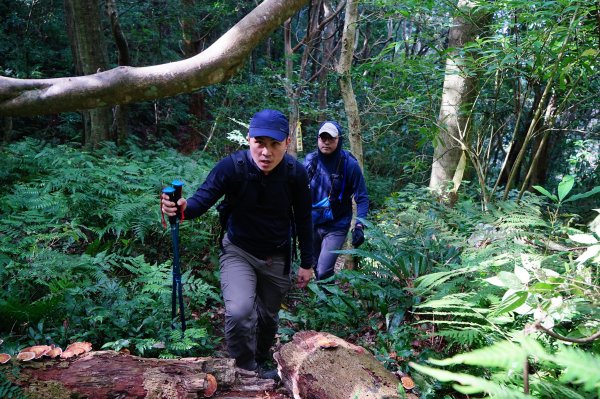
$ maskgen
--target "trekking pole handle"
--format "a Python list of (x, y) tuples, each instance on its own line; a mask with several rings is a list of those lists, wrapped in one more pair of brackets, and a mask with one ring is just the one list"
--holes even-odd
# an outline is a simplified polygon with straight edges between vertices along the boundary
[[(176, 203), (180, 197), (178, 199), (177, 195), (176, 190), (174, 187), (171, 186), (163, 188), (162, 192), (168, 196), (169, 200), (170, 201)], [(169, 216), (169, 224), (174, 225), (177, 221), (179, 217), (179, 206), (177, 206), (177, 211), (176, 215), (172, 216)]]
[(176, 215), (179, 220), (182, 220), (183, 218), (181, 207), (181, 206), (177, 204), (177, 202), (181, 197), (182, 199), (182, 189), (184, 185), (185, 185), (183, 181), (179, 180), (175, 180), (171, 183), (175, 191), (174, 202), (176, 203), (177, 207), (177, 215)]

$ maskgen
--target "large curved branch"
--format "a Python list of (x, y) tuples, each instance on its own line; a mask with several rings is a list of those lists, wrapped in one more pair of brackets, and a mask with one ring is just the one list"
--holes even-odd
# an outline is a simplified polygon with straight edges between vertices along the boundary
[(238, 72), (250, 53), (258, 44), (287, 19), (297, 12), (309, 0), (265, 0), (207, 49), (195, 57), (171, 63), (139, 68), (121, 66), (107, 71), (85, 76), (48, 79), (19, 79), (0, 77), (0, 115), (11, 116), (27, 116), (72, 111), (148, 100), (173, 96), (178, 94), (192, 92), (200, 88), (224, 81)]

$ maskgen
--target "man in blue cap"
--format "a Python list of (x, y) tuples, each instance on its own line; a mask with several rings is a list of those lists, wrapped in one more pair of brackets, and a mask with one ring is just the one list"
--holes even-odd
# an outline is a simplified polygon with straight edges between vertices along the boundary
[(356, 201), (358, 219), (352, 232), (352, 245), (357, 249), (364, 241), (364, 227), (361, 221), (366, 218), (369, 208), (369, 201), (364, 178), (357, 160), (349, 152), (342, 150), (343, 131), (340, 125), (334, 121), (325, 121), (319, 126), (317, 141), (318, 150), (307, 155), (304, 165), (308, 171), (313, 205), (313, 234), (316, 280), (326, 279), (334, 275), (334, 269), (338, 254), (331, 252), (341, 249), (347, 237), (352, 221), (352, 199)]
[[(311, 206), (307, 172), (300, 163), (286, 153), (290, 141), (288, 120), (280, 111), (265, 109), (255, 114), (250, 122), (248, 136), (249, 150), (242, 150), (219, 161), (193, 196), (187, 199), (182, 198), (176, 203), (183, 209), (185, 220), (201, 216), (224, 195), (225, 199), (220, 206), (226, 216), (224, 222), (226, 233), (221, 240), (220, 269), (221, 288), (225, 306), (225, 336), (230, 356), (235, 359), (238, 367), (248, 370), (256, 370), (262, 378), (277, 378), (277, 370), (269, 370), (265, 364), (271, 359), (270, 351), (278, 326), (278, 314), (283, 298), (291, 286), (290, 270), (292, 242), (291, 231), (295, 231), (298, 237), (301, 263), (297, 275), (297, 287), (305, 288), (313, 274)], [(163, 194), (162, 201), (162, 211), (169, 216), (175, 215), (176, 205)]]

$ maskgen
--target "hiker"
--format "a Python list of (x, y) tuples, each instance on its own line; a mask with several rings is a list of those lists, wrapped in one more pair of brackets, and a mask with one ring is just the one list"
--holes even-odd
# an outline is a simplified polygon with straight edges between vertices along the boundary
[[(225, 232), (221, 239), (220, 268), (221, 290), (225, 305), (225, 337), (229, 354), (240, 368), (257, 371), (261, 378), (277, 378), (277, 370), (267, 368), (271, 358), (270, 352), (278, 327), (278, 314), (283, 299), (292, 284), (290, 272), (293, 242), (292, 231), (297, 235), (300, 252), (300, 267), (297, 273), (297, 287), (305, 288), (313, 274), (311, 207), (307, 173), (302, 164), (285, 152), (290, 142), (288, 120), (280, 111), (266, 109), (256, 113), (251, 119), (247, 139), (250, 149), (237, 152), (219, 161), (192, 197), (176, 202), (183, 210), (185, 220), (201, 216), (224, 195), (225, 199), (218, 207)], [(162, 195), (162, 210), (167, 215), (176, 214), (175, 204)]]
[[(308, 172), (311, 190), (313, 209), (313, 245), (316, 280), (324, 280), (334, 275), (334, 269), (338, 254), (331, 252), (341, 249), (347, 237), (352, 221), (352, 197), (355, 201), (357, 206), (357, 218), (364, 220), (367, 215), (369, 207), (369, 201), (364, 178), (358, 162), (351, 153), (342, 150), (343, 131), (340, 125), (334, 121), (325, 121), (319, 126), (317, 141), (318, 149), (307, 155), (304, 164)], [(364, 226), (361, 220), (357, 220), (352, 231), (352, 246), (357, 249), (364, 241)]]

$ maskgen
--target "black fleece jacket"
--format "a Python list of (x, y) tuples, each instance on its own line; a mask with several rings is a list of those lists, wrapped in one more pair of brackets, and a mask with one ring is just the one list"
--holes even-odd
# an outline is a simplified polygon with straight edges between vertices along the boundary
[(228, 223), (227, 234), (232, 243), (259, 258), (271, 255), (287, 248), (291, 235), (290, 206), (293, 210), (300, 251), (301, 267), (307, 269), (311, 268), (313, 263), (311, 201), (307, 173), (302, 164), (295, 160), (295, 177), (291, 186), (289, 182), (291, 171), (286, 171), (289, 156), (287, 154), (279, 165), (266, 176), (256, 165), (247, 149), (243, 153), (248, 172), (247, 183), (243, 193), (239, 193), (242, 185), (236, 173), (233, 159), (229, 156), (219, 161), (209, 174), (205, 181), (188, 200), (184, 218), (191, 219), (202, 215), (222, 197), (227, 194), (237, 198)]

